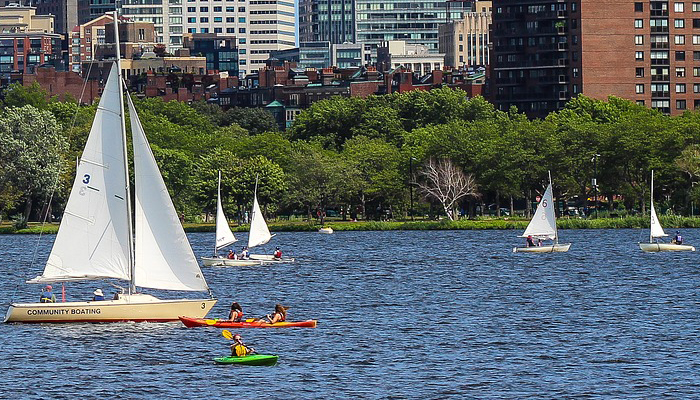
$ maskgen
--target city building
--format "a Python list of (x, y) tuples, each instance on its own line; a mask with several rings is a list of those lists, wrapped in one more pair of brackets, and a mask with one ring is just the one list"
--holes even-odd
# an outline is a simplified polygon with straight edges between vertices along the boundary
[(81, 67), (83, 62), (93, 60), (97, 50), (97, 46), (105, 44), (105, 25), (113, 25), (113, 16), (106, 14), (86, 23), (74, 27), (68, 36), (70, 43), (68, 47), (69, 54), (68, 58), (69, 70), (75, 72), (81, 72)]
[(347, 42), (356, 43), (355, 26), (356, 22), (355, 15), (356, 0), (299, 0), (299, 42), (320, 42), (325, 41), (334, 44), (339, 44)]
[(238, 76), (238, 50), (236, 46), (236, 36), (226, 36), (218, 34), (210, 33), (208, 34), (185, 34), (184, 39), (184, 46), (190, 50), (190, 54), (196, 56), (203, 56), (206, 60), (206, 70), (213, 71), (226, 72), (231, 76)]
[(329, 41), (321, 41), (319, 42), (300, 42), (299, 47), (299, 59), (297, 65), (300, 68), (314, 68), (321, 69), (330, 67), (332, 62), (331, 57), (331, 46)]
[(50, 64), (61, 70), (66, 69), (62, 56), (62, 36), (54, 32), (54, 17), (50, 15), (37, 15), (35, 7), (14, 5), (0, 8), (0, 78), (4, 84), (10, 80), (10, 72), (31, 73), (37, 65)]
[[(77, 14), (78, 18), (77, 24), (84, 24), (107, 13), (110, 13), (116, 10), (116, 0), (77, 0), (78, 4)], [(151, 4), (160, 4), (160, 0), (139, 0), (144, 4), (150, 3)], [(50, 1), (75, 1), (73, 0), (47, 0)], [(71, 26), (68, 24), (69, 32), (75, 25)], [(68, 20), (72, 18), (72, 16), (68, 16)], [(72, 7), (68, 10), (71, 11)]]
[(39, 15), (53, 15), (55, 19), (55, 33), (68, 34), (73, 28), (79, 24), (78, 15), (78, 6), (79, 0), (34, 0), (31, 4), (37, 8), (36, 13)]
[(185, 28), (185, 33), (211, 33), (224, 34), (237, 37), (237, 43), (239, 63), (239, 75), (244, 76), (248, 73), (253, 72), (264, 66), (272, 51), (294, 48), (296, 44), (295, 22), (296, 18), (294, 2), (290, 0), (250, 0), (246, 2), (227, 0), (208, 0), (195, 2), (187, 1), (183, 7), (183, 24)]
[(364, 52), (364, 47), (362, 44), (350, 43), (331, 44), (331, 65), (342, 69), (353, 68), (358, 68), (365, 65), (363, 56)]
[(384, 72), (398, 68), (403, 67), (419, 75), (426, 74), (434, 70), (441, 70), (445, 64), (445, 54), (431, 53), (428, 47), (423, 45), (408, 44), (404, 41), (388, 41), (381, 44), (378, 49), (377, 58), (377, 67), (380, 72)]
[(439, 53), (445, 53), (445, 64), (452, 67), (475, 66), (489, 65), (490, 24), (491, 25), (492, 1), (477, 1), (472, 12), (466, 12), (463, 19), (452, 21), (439, 25)]
[(419, 0), (403, 2), (387, 2), (379, 0), (356, 0), (356, 42), (365, 44), (365, 64), (374, 64), (377, 59), (377, 48), (386, 41), (404, 41), (409, 44), (426, 46), (431, 53), (438, 53), (438, 25), (456, 19), (462, 19), (465, 13), (473, 10), (474, 2), (469, 0), (436, 2), (424, 0)]
[(677, 114), (700, 106), (700, 85), (692, 82), (700, 77), (700, 2), (690, 1), (579, 0), (570, 2), (502, 0), (494, 0), (491, 63), (491, 93), (498, 108), (504, 111), (514, 105), (532, 117), (544, 117), (550, 112), (563, 108), (566, 102), (580, 93), (595, 98), (604, 99), (612, 95), (632, 100), (668, 114)]
[[(169, 0), (166, 3), (161, 0), (121, 0), (121, 4), (119, 10), (119, 14), (135, 22), (150, 22), (154, 24), (156, 36), (155, 41), (166, 46), (167, 51), (172, 52), (182, 47), (182, 36), (184, 31), (183, 22), (183, 0)], [(91, 1), (110, 1), (108, 0), (88, 0)]]

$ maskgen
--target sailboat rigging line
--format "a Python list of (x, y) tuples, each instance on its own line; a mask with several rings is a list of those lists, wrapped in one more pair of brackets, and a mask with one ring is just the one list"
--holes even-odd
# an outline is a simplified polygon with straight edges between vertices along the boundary
[[(30, 268), (33, 268), (37, 257), (38, 249), (42, 239), (45, 225), (49, 215), (50, 206), (53, 200), (61, 173), (63, 172), (61, 167), (59, 167), (59, 173), (57, 174), (49, 196), (46, 202), (46, 212), (42, 219), (41, 229), (38, 236), (30, 264)], [(80, 108), (83, 103), (83, 98), (92, 67), (95, 61), (91, 59), (87, 72), (83, 80), (83, 84), (77, 106), (71, 122), (70, 128), (68, 130), (67, 141), (70, 147), (73, 130), (75, 126)], [(14, 298), (14, 292), (13, 294), (13, 300)], [(77, 169), (77, 162), (76, 167)]]

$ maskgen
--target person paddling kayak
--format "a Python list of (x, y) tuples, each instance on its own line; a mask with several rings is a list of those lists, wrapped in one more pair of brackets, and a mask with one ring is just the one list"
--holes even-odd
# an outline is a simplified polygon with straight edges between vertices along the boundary
[(233, 337), (233, 342), (231, 345), (231, 356), (239, 357), (243, 357), (249, 355), (254, 354), (255, 350), (251, 347), (246, 346), (243, 342), (241, 335), (235, 334)]
[(290, 307), (285, 307), (278, 303), (275, 307), (275, 311), (272, 315), (268, 315), (266, 316), (270, 323), (283, 322), (286, 320), (286, 310)]
[(228, 319), (231, 321), (235, 322), (239, 322), (241, 321), (243, 316), (243, 312), (242, 308), (239, 303), (235, 302), (233, 302), (231, 306), (231, 307)]

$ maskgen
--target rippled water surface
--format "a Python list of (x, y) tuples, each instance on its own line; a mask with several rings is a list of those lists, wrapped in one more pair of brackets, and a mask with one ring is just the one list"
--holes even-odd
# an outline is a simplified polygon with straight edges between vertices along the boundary
[[(511, 247), (522, 242), (514, 231), (342, 232), (331, 235), (313, 233), (279, 233), (264, 251), (271, 251), (275, 244), (299, 261), (291, 265), (203, 269), (218, 301), (210, 316), (224, 317), (232, 300), (241, 303), (248, 317), (269, 314), (277, 301), (290, 306), (289, 319), (319, 319), (317, 329), (241, 330), (245, 341), (261, 352), (281, 355), (276, 367), (217, 366), (211, 359), (228, 353), (227, 341), (213, 328), (187, 329), (179, 323), (141, 323), (54, 325), (0, 324), (0, 397), (61, 398), (77, 394), (81, 398), (264, 398), (447, 398), (605, 397), (614, 398), (700, 397), (699, 253), (671, 254), (642, 254), (636, 245), (648, 232), (640, 230), (561, 231), (564, 240), (574, 242), (569, 253), (532, 255), (511, 253)], [(0, 235), (0, 300), (5, 310), (8, 300), (35, 301), (41, 287), (21, 283), (40, 273), (54, 237), (42, 237), (36, 262), (31, 263), (38, 236)], [(209, 255), (213, 234), (198, 233), (189, 235), (197, 256)], [(97, 283), (71, 284), (67, 288), (69, 300), (89, 299)], [(686, 240), (700, 245), (700, 230), (683, 230)], [(113, 288), (101, 283), (101, 289), (113, 294)]]

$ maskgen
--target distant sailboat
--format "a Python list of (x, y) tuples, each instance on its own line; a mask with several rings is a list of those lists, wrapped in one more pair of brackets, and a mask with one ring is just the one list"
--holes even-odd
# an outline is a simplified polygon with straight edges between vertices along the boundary
[(650, 224), (650, 232), (649, 243), (639, 243), (640, 249), (645, 252), (685, 251), (695, 251), (694, 246), (680, 244), (659, 242), (658, 239), (662, 237), (668, 236), (664, 231), (658, 218), (655, 210), (653, 197), (654, 183), (654, 172), (652, 169), (651, 174)]
[(150, 295), (136, 292), (136, 287), (183, 291), (209, 291), (208, 287), (175, 210), (130, 97), (129, 108), (133, 138), (135, 189), (135, 231), (133, 235), (123, 98), (121, 73), (118, 52), (117, 61), (112, 66), (79, 164), (74, 182), (56, 238), (43, 273), (27, 283), (47, 283), (107, 279), (117, 279), (129, 282), (128, 292), (116, 295), (114, 300), (49, 303), (11, 303), (4, 322), (106, 322), (129, 321), (176, 321), (180, 315), (197, 315), (204, 317), (217, 301), (213, 298), (201, 299), (162, 300)]
[(553, 198), (551, 178), (551, 173), (549, 176), (549, 184), (542, 197), (535, 213), (525, 231), (520, 237), (526, 238), (530, 236), (536, 239), (543, 240), (554, 240), (553, 244), (549, 245), (544, 245), (524, 247), (517, 247), (513, 248), (513, 252), (548, 253), (555, 252), (567, 252), (571, 245), (570, 243), (562, 244), (558, 244), (558, 233), (556, 225), (555, 208), (555, 204)]
[[(257, 192), (258, 182), (256, 177), (253, 206), (248, 241), (248, 248), (251, 249), (257, 246), (263, 245), (269, 242), (274, 235), (270, 233), (269, 229), (260, 208), (257, 196)], [(266, 263), (293, 262), (295, 258), (287, 258), (277, 259), (272, 255), (250, 254), (251, 259), (264, 261)]]
[(231, 230), (223, 210), (221, 198), (221, 173), (219, 170), (217, 196), (216, 232), (215, 244), (213, 257), (202, 257), (203, 264), (206, 266), (244, 266), (259, 265), (263, 263), (258, 260), (252, 260), (230, 259), (218, 256), (218, 250), (222, 248), (230, 245), (238, 241)]

